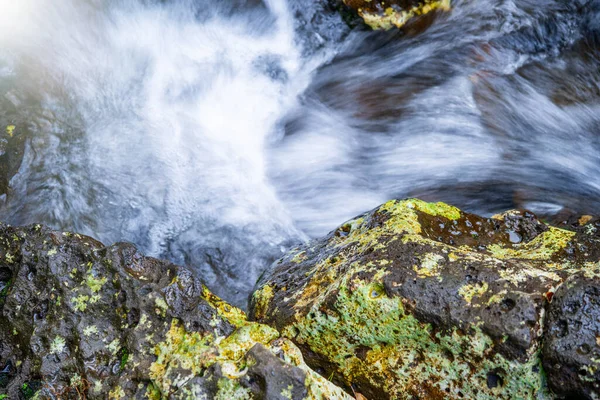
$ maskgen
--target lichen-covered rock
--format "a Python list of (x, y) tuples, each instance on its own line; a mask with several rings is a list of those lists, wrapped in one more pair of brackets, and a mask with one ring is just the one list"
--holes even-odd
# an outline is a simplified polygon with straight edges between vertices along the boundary
[(600, 291), (597, 275), (583, 272), (569, 277), (556, 291), (549, 307), (546, 324), (546, 332), (543, 345), (543, 363), (551, 389), (563, 394), (568, 398), (578, 398), (595, 399), (600, 397)]
[(399, 28), (403, 26), (411, 19), (418, 16), (427, 14), (436, 10), (442, 10), (446, 11), (450, 9), (450, 0), (352, 0), (342, 0), (346, 5), (357, 12), (360, 17), (362, 17), (366, 24), (375, 29), (382, 29), (386, 30), (395, 27)]
[(255, 398), (284, 399), (313, 399), (344, 398), (345, 393), (308, 368), (292, 343), (279, 338), (279, 333), (271, 327), (247, 321), (244, 313), (215, 297), (190, 269), (140, 255), (132, 245), (121, 243), (106, 247), (93, 239), (76, 234), (55, 232), (40, 226), (15, 228), (0, 224), (0, 398), (121, 399), (251, 399)]
[(442, 203), (433, 204), (411, 199), (391, 202), (346, 223), (325, 237), (293, 250), (262, 278), (252, 299), (251, 317), (276, 328), (300, 347), (308, 364), (334, 381), (371, 399), (436, 399), (538, 399), (571, 396), (597, 398), (600, 339), (598, 302), (600, 261), (600, 222), (588, 219), (577, 229), (565, 230), (545, 225), (528, 212), (511, 212), (489, 219), (465, 213)]

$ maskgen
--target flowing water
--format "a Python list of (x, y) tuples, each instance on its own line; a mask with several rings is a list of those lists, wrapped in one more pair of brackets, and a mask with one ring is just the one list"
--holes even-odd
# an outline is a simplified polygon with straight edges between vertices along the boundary
[(0, 207), (0, 219), (15, 224), (42, 223), (91, 235), (105, 242), (131, 241), (148, 254), (196, 267), (214, 292), (242, 307), (259, 273), (293, 244), (326, 233), (345, 220), (391, 198), (411, 196), (446, 201), (486, 215), (514, 207), (525, 207), (546, 216), (569, 213), (600, 213), (600, 203), (600, 8), (595, 2), (544, 0), (454, 0), (451, 13), (439, 14), (399, 32), (372, 32), (359, 26), (351, 29), (327, 0), (171, 0), (0, 0), (0, 109), (3, 123), (13, 123), (28, 136), (23, 163)]

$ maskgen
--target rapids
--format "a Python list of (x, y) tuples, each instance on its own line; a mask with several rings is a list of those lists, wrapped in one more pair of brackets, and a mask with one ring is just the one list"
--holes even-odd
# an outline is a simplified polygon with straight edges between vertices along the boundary
[(0, 220), (14, 224), (43, 223), (58, 229), (78, 231), (108, 243), (127, 240), (147, 254), (196, 267), (215, 293), (242, 307), (257, 278), (270, 263), (295, 244), (326, 233), (344, 221), (391, 198), (414, 196), (433, 201), (447, 201), (470, 211), (488, 215), (514, 207), (524, 207), (549, 218), (568, 214), (600, 212), (600, 2), (556, 0), (453, 0), (453, 10), (401, 31), (373, 32), (342, 19), (332, 0), (162, 0), (0, 0), (0, 123), (13, 123), (28, 133), (27, 147), (20, 171), (11, 181), (12, 190), (0, 200)]

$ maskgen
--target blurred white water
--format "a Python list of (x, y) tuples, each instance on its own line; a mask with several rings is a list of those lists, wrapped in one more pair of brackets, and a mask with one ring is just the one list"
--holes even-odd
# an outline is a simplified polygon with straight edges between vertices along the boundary
[(479, 213), (492, 213), (518, 205), (542, 212), (570, 207), (583, 212), (600, 211), (599, 108), (597, 89), (600, 85), (599, 59), (590, 28), (598, 15), (560, 0), (508, 0), (454, 1), (453, 13), (441, 15), (419, 34), (373, 33), (359, 29), (350, 33), (335, 10), (315, 0), (115, 0), (0, 0), (0, 107), (17, 107), (20, 121), (27, 121), (30, 133), (25, 159), (0, 212), (0, 219), (16, 224), (39, 223), (89, 234), (107, 243), (123, 240), (134, 242), (146, 253), (195, 266), (214, 292), (242, 306), (258, 275), (291, 244), (326, 233), (345, 220), (391, 198), (415, 195), (431, 200), (445, 200)]
[[(307, 83), (309, 71), (303, 68), (295, 42), (293, 26), (284, 0), (270, 0), (260, 13), (221, 14), (214, 2), (189, 2), (145, 4), (135, 1), (110, 2), (71, 0), (27, 0), (17, 3), (3, 0), (0, 40), (18, 79), (27, 81), (18, 89), (33, 91), (40, 101), (43, 132), (37, 132), (21, 175), (14, 179), (15, 201), (9, 207), (22, 223), (37, 221), (94, 235), (105, 241), (129, 240), (138, 243), (153, 256), (169, 255), (169, 243), (185, 233), (198, 249), (220, 249), (230, 241), (244, 241), (243, 248), (277, 247), (283, 240), (303, 238), (266, 178), (265, 152), (268, 139), (278, 134), (278, 121)], [(258, 257), (248, 254), (240, 269), (245, 275), (241, 287), (257, 278), (259, 263), (247, 262)], [(189, 261), (182, 253), (170, 255), (180, 262)], [(238, 291), (234, 282), (222, 290)]]

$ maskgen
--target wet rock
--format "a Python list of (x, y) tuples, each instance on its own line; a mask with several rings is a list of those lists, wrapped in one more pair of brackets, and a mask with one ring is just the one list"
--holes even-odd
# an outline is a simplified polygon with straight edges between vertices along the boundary
[(395, 27), (399, 28), (404, 26), (410, 20), (416, 17), (430, 13), (437, 10), (442, 10), (446, 11), (450, 9), (450, 0), (393, 0), (389, 1), (375, 0), (343, 0), (344, 4), (356, 12), (362, 17), (366, 24), (375, 29), (382, 29), (386, 30)]
[[(252, 298), (250, 315), (259, 322), (270, 324), (300, 347), (308, 364), (347, 390), (358, 392), (368, 398), (493, 399), (576, 397), (591, 398), (599, 381), (595, 373), (595, 325), (599, 315), (592, 300), (598, 288), (597, 274), (600, 270), (597, 220), (589, 218), (568, 230), (547, 226), (530, 213), (513, 211), (491, 218), (483, 218), (444, 204), (410, 199), (390, 202), (344, 224), (327, 236), (295, 249), (277, 263), (260, 281)], [(585, 310), (576, 309), (564, 324), (575, 326), (578, 320), (587, 325), (585, 335), (576, 332), (544, 344), (544, 338), (563, 325), (564, 301), (568, 296), (577, 297), (580, 304), (589, 304)], [(557, 370), (548, 372), (548, 385), (544, 371), (552, 357), (559, 357)], [(587, 277), (585, 282), (575, 278), (581, 274)], [(582, 287), (569, 284), (574, 278)], [(550, 315), (545, 325), (544, 314)]]
[(192, 270), (141, 255), (132, 244), (120, 243), (107, 247), (93, 239), (76, 234), (52, 231), (39, 225), (23, 228), (0, 225), (0, 398), (123, 399), (193, 399), (198, 398), (231, 399), (272, 398), (277, 391), (279, 398), (345, 398), (343, 392), (307, 367), (292, 343), (282, 347), (278, 332), (271, 327), (246, 321), (245, 313), (214, 296)]
[(0, 118), (0, 196), (9, 192), (9, 183), (11, 179), (18, 171), (23, 159), (28, 128), (24, 123), (15, 123), (12, 119), (4, 118)]
[(568, 278), (557, 290), (550, 305), (546, 322), (546, 333), (543, 348), (543, 360), (545, 369), (551, 389), (556, 393), (568, 398), (577, 398), (594, 399), (600, 397), (600, 288), (597, 275), (583, 272)]
[(350, 33), (350, 28), (357, 25), (360, 18), (345, 13), (340, 0), (295, 0), (287, 3), (294, 16), (294, 24), (297, 35), (296, 40), (298, 40), (305, 56), (309, 56), (324, 48), (341, 42)]

